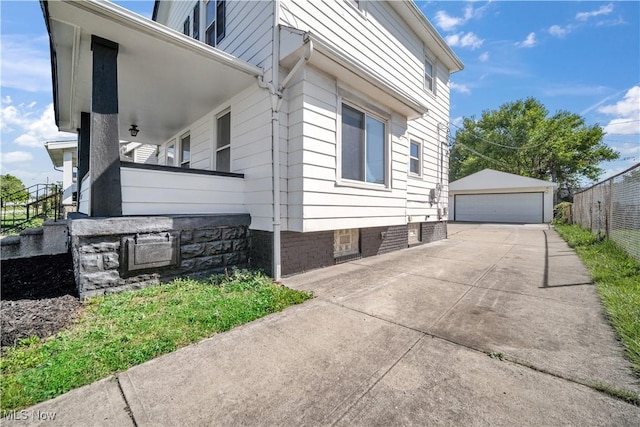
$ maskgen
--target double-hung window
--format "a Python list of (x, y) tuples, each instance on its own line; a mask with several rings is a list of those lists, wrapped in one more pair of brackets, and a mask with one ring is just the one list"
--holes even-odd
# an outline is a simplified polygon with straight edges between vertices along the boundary
[(421, 174), (421, 148), (422, 148), (420, 143), (414, 140), (410, 140), (409, 161), (409, 170), (410, 174), (420, 176)]
[(231, 128), (230, 123), (230, 112), (227, 112), (217, 118), (217, 128), (216, 151), (216, 164), (215, 169), (218, 171), (230, 172), (230, 139)]
[(352, 180), (384, 185), (386, 181), (386, 125), (384, 121), (348, 105), (342, 103), (342, 144), (341, 175), (342, 179)]
[(180, 150), (181, 153), (180, 158), (180, 166), (183, 168), (190, 168), (190, 134), (186, 134), (181, 137)]
[(194, 39), (199, 40), (200, 22), (200, 2), (198, 1), (195, 5), (193, 9), (193, 33), (192, 35)]
[(434, 92), (434, 82), (435, 84), (434, 75), (434, 71), (435, 69), (434, 64), (431, 60), (427, 59), (425, 59), (425, 88), (427, 91)]
[(205, 36), (206, 38), (205, 42), (214, 47), (218, 45), (226, 35), (226, 0), (209, 0), (206, 5), (206, 32)]

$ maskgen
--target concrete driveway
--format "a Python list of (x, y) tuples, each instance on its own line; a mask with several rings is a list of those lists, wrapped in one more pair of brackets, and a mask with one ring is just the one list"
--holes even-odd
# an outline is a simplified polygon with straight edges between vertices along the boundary
[(318, 298), (133, 368), (116, 376), (28, 409), (31, 424), (36, 424), (35, 413), (56, 412), (55, 424), (66, 425), (259, 425), (640, 425), (640, 408), (596, 390), (597, 385), (638, 393), (640, 386), (609, 326), (588, 275), (574, 252), (548, 226), (450, 224), (448, 240), (290, 277), (284, 281), (287, 286), (314, 291)]

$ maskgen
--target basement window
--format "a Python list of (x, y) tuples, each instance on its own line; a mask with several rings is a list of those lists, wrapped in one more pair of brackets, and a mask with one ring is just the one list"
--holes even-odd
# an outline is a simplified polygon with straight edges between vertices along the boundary
[(410, 245), (417, 244), (422, 242), (421, 227), (421, 223), (409, 223), (408, 226), (408, 244)]
[(334, 230), (334, 258), (338, 258), (350, 255), (360, 254), (359, 241), (359, 229), (343, 229), (343, 230)]

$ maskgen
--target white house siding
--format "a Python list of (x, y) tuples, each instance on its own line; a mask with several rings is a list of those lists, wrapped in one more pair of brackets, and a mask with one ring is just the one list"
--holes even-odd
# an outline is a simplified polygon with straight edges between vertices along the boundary
[[(406, 220), (406, 152), (409, 144), (400, 137), (406, 130), (406, 119), (394, 113), (390, 113), (388, 120), (391, 141), (390, 188), (363, 188), (345, 183), (338, 185), (336, 180), (338, 164), (337, 153), (339, 98), (336, 79), (308, 65), (304, 70), (300, 81), (288, 89), (287, 94), (289, 113), (288, 198), (288, 230), (304, 232), (404, 224)], [(351, 100), (345, 95), (344, 100), (353, 102), (359, 99), (378, 106), (374, 100), (366, 99), (366, 95), (355, 92)]]
[(362, 2), (365, 12), (358, 10), (353, 2), (346, 1), (294, 0), (281, 0), (280, 23), (305, 31), (309, 31), (317, 35), (358, 63), (365, 69), (428, 105), (435, 103), (424, 90), (424, 47), (422, 42), (408, 27), (386, 2), (378, 1), (370, 1)]
[(216, 121), (218, 116), (228, 110), (231, 114), (231, 172), (244, 174), (244, 190), (246, 194), (244, 212), (252, 215), (251, 228), (260, 230), (271, 231), (272, 223), (272, 212), (271, 113), (268, 92), (256, 85), (240, 93), (228, 102), (217, 107), (209, 113), (182, 130), (159, 147), (160, 164), (165, 164), (167, 144), (175, 142), (177, 156), (180, 150), (179, 141), (181, 136), (188, 132), (191, 137), (191, 162), (190, 167), (194, 169), (213, 170), (215, 166)]
[[(226, 1), (226, 32), (225, 36), (217, 48), (245, 61), (263, 68), (268, 73), (271, 68), (271, 59), (272, 49), (271, 44), (273, 21), (273, 4), (269, 1)], [(185, 20), (189, 17), (193, 26), (193, 9), (197, 1), (180, 1), (160, 2), (162, 12), (158, 14), (159, 22), (182, 33)], [(206, 30), (206, 2), (200, 0), (200, 40), (204, 41)], [(264, 77), (268, 82), (271, 78), (269, 74)]]
[[(446, 130), (449, 119), (449, 72), (436, 62), (435, 95), (424, 90), (424, 68), (425, 50), (422, 42), (385, 2), (364, 2), (364, 12), (357, 10), (351, 2), (283, 0), (280, 18), (283, 24), (314, 33), (346, 52), (369, 70), (429, 106), (429, 113), (426, 117), (408, 121), (395, 113), (391, 114), (392, 153), (391, 162), (391, 191), (380, 191), (335, 185), (338, 162), (336, 154), (338, 98), (335, 79), (328, 74), (307, 65), (304, 75), (304, 81), (287, 89), (289, 116), (288, 229), (292, 231), (316, 231), (342, 228), (405, 224), (409, 215), (414, 222), (438, 220), (438, 208), (447, 207), (447, 185), (448, 165), (446, 154)], [(409, 140), (412, 136), (423, 143), (423, 175), (418, 178), (408, 177)], [(429, 204), (429, 192), (442, 180), (439, 203)], [(444, 154), (441, 171), (440, 158)], [(442, 124), (439, 137), (438, 123)], [(356, 93), (366, 99), (366, 94)]]
[(244, 182), (242, 178), (205, 175), (167, 171), (148, 170), (123, 167), (121, 171), (122, 191), (122, 205), (123, 215), (139, 215), (151, 213), (158, 214), (198, 214), (221, 213), (246, 213), (244, 202)]
[(143, 144), (134, 149), (133, 156), (133, 161), (137, 163), (156, 164), (158, 163), (158, 157), (156, 157), (157, 146), (148, 144)]

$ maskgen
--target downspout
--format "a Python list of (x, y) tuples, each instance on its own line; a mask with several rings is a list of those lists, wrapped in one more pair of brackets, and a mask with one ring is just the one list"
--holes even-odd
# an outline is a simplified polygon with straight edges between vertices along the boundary
[(271, 96), (272, 122), (272, 161), (273, 215), (273, 253), (272, 274), (274, 281), (279, 281), (281, 277), (281, 209), (280, 186), (280, 134), (279, 111), (283, 101), (282, 93), (291, 81), (309, 59), (313, 51), (313, 45), (309, 37), (305, 37), (304, 42), (307, 46), (304, 54), (297, 62), (280, 84), (279, 83), (279, 0), (274, 0), (273, 48), (272, 53), (272, 83), (266, 83), (261, 75), (258, 79), (258, 86), (268, 90)]

